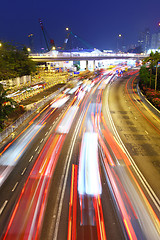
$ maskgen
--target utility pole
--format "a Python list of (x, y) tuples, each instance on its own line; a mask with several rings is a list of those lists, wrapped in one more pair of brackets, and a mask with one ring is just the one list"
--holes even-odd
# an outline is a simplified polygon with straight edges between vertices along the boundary
[(29, 34), (28, 36), (29, 42), (29, 46), (32, 52), (34, 52), (34, 47), (33, 42), (34, 34)]

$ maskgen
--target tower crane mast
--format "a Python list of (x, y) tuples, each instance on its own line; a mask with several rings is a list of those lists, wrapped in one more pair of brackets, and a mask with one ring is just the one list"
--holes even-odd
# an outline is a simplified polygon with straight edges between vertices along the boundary
[[(46, 37), (45, 30), (43, 23), (41, 19), (39, 19), (40, 26), (42, 30), (45, 41), (48, 51), (50, 51), (50, 46), (49, 48), (48, 42)], [(50, 45), (54, 47), (55, 47), (55, 44), (53, 39), (50, 39)]]

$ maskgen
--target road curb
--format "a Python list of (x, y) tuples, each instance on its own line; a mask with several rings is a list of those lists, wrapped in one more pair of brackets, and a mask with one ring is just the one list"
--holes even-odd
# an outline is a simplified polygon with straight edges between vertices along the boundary
[(158, 117), (160, 118), (160, 111), (154, 106), (153, 105), (149, 100), (148, 102), (148, 99), (144, 96), (139, 87), (139, 80), (136, 85), (137, 87), (137, 92), (141, 99), (144, 104), (148, 107), (151, 112), (152, 110), (152, 114), (153, 113)]

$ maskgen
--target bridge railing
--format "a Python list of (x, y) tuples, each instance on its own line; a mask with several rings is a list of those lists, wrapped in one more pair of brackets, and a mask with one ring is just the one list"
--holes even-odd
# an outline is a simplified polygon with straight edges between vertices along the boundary
[(30, 57), (34, 59), (35, 58), (44, 58), (48, 57), (55, 58), (63, 58), (69, 57), (67, 58), (77, 57), (81, 58), (88, 57), (99, 57), (97, 56), (106, 57), (111, 57), (115, 58), (117, 57), (121, 57), (125, 58), (126, 57), (141, 58), (145, 57), (144, 58), (148, 56), (147, 54), (143, 54), (129, 53), (98, 53), (87, 53), (71, 52), (58, 52), (57, 54), (53, 52), (48, 52), (48, 53), (41, 54), (43, 53), (30, 54)]

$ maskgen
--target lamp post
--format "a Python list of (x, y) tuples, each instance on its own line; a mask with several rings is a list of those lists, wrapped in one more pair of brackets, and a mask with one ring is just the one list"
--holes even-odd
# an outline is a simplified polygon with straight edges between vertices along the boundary
[(117, 52), (122, 49), (118, 49), (121, 47), (120, 44), (120, 39), (122, 38), (122, 34), (118, 34), (117, 43)]

